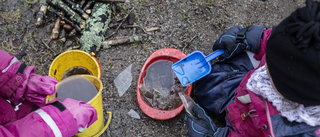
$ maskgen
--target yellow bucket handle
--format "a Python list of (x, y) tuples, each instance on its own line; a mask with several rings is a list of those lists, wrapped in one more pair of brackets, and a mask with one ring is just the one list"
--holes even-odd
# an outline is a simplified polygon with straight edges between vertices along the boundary
[(108, 120), (106, 124), (102, 130), (98, 133), (95, 135), (93, 136), (95, 137), (99, 137), (108, 127), (111, 121), (112, 114), (113, 113), (109, 111), (105, 112), (109, 115)]

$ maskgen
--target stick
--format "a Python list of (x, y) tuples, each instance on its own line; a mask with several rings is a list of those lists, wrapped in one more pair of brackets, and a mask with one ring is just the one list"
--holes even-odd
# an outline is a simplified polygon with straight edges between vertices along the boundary
[(60, 29), (60, 25), (61, 17), (58, 17), (55, 22), (53, 30), (52, 29), (51, 39), (57, 39), (59, 35)]
[(53, 7), (48, 6), (48, 10), (54, 13), (60, 17), (61, 17), (61, 19), (65, 21), (71, 25), (75, 28), (76, 28), (77, 31), (81, 32), (81, 28), (77, 25), (75, 24), (67, 18), (63, 16), (63, 15), (52, 8)]
[(46, 0), (41, 0), (40, 3), (40, 9), (37, 13), (36, 17), (36, 21), (35, 25), (37, 26), (41, 26), (44, 22), (44, 16), (46, 13), (47, 9), (47, 5)]
[(158, 27), (153, 27), (149, 28), (147, 28), (144, 30), (148, 32), (151, 31), (155, 31), (161, 29)]
[(18, 47), (15, 47), (13, 44), (12, 39), (10, 39), (9, 42), (10, 44), (9, 45), (14, 49), (18, 49)]
[(69, 31), (73, 29), (71, 25), (67, 24), (64, 24), (63, 26), (63, 30), (64, 29)]
[(84, 20), (79, 16), (81, 15), (79, 15), (70, 8), (69, 7), (69, 6), (65, 4), (65, 3), (60, 0), (48, 0), (47, 2), (52, 5), (55, 6), (60, 9), (68, 16), (70, 16), (70, 20), (71, 20), (79, 24), (80, 26), (80, 28), (84, 28), (86, 24)]
[(130, 0), (96, 0), (94, 1), (101, 2), (115, 2), (126, 3), (130, 2)]
[(101, 42), (101, 46), (102, 44), (105, 48), (109, 48), (111, 46), (118, 45), (122, 44), (129, 43), (137, 42), (142, 40), (142, 36), (129, 36), (131, 37), (126, 36), (124, 37), (118, 37), (112, 40), (109, 40)]
[(129, 15), (134, 9), (136, 7), (133, 7), (129, 12), (123, 19), (118, 26), (114, 32), (107, 37), (108, 38), (114, 35), (122, 25), (123, 23)]
[(88, 14), (91, 14), (91, 9), (87, 9), (84, 11)]
[[(144, 33), (148, 34), (146, 30), (138, 25), (134, 24), (133, 25), (129, 25), (125, 23), (124, 22), (121, 26), (121, 28), (135, 28), (136, 27), (141, 29), (141, 31), (142, 29)], [(119, 25), (119, 23), (113, 23), (111, 24), (110, 22), (109, 27), (110, 28), (117, 28), (115, 27)]]
[(74, 29), (72, 29), (68, 35), (68, 37), (72, 37), (75, 36), (77, 31)]
[(182, 50), (183, 50), (188, 46), (190, 45), (193, 40), (197, 37), (199, 37), (197, 35), (193, 37), (188, 43), (188, 44), (185, 45)]
[(86, 0), (81, 0), (80, 5), (79, 3), (79, 7), (83, 9), (84, 3), (85, 5)]
[(46, 47), (54, 53), (57, 53), (46, 44), (48, 43), (45, 43), (45, 42), (42, 38), (41, 40)]
[(70, 4), (71, 8), (80, 14), (81, 14), (81, 15), (84, 19), (88, 19), (89, 17), (90, 16), (83, 11), (85, 10), (83, 10), (76, 4), (70, 0), (63, 0), (67, 3)]
[(93, 5), (93, 1), (89, 0), (91, 1), (88, 1), (86, 5), (84, 6), (83, 10), (85, 11)]

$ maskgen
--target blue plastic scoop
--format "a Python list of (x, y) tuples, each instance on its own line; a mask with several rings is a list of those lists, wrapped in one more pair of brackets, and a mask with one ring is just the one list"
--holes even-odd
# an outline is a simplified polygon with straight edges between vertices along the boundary
[(201, 52), (199, 51), (195, 51), (191, 53), (185, 57), (174, 64), (173, 63), (172, 68), (180, 82), (184, 87), (189, 85), (194, 82), (209, 74), (211, 72), (211, 68), (210, 61), (214, 59), (224, 53), (224, 49), (219, 49), (206, 56)]

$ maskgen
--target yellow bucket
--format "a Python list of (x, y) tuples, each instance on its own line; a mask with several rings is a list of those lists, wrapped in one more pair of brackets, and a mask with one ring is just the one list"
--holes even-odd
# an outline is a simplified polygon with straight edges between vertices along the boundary
[[(96, 87), (98, 91), (98, 92), (95, 97), (91, 99), (88, 103), (90, 104), (96, 109), (98, 118), (93, 124), (82, 132), (75, 135), (77, 137), (86, 137), (99, 136), (106, 130), (110, 123), (112, 115), (112, 112), (107, 111), (108, 116), (109, 114), (108, 120), (105, 126), (104, 125), (104, 120), (102, 102), (102, 92), (103, 86), (101, 80), (100, 81), (101, 71), (100, 66), (98, 62), (94, 57), (87, 53), (83, 51), (79, 50), (70, 50), (61, 54), (55, 58), (50, 67), (49, 72), (49, 76), (56, 78), (60, 82), (62, 77), (64, 73), (64, 72), (73, 67), (80, 66), (88, 69), (92, 74), (93, 75), (77, 75), (85, 77), (91, 81)], [(48, 95), (46, 101), (47, 103), (55, 98), (55, 94), (51, 95)]]
[(98, 92), (95, 97), (92, 98), (88, 103), (90, 104), (96, 109), (98, 118), (93, 124), (82, 132), (75, 135), (77, 137), (85, 137), (100, 136), (107, 128), (110, 123), (112, 114), (111, 112), (107, 112), (109, 115), (108, 121), (107, 122), (105, 126), (104, 127), (104, 122), (102, 102), (102, 92), (103, 86), (101, 80), (94, 76), (88, 75), (81, 75), (79, 76), (83, 76), (90, 80), (96, 87), (98, 90)]
[(92, 74), (92, 75), (98, 77), (100, 80), (101, 76), (101, 70), (99, 62), (91, 55), (81, 50), (69, 50), (67, 51), (62, 53), (55, 58), (51, 64), (50, 68), (49, 69), (49, 76), (56, 78), (59, 82), (60, 81), (64, 73), (65, 72), (71, 68), (76, 67), (83, 67), (89, 70)]

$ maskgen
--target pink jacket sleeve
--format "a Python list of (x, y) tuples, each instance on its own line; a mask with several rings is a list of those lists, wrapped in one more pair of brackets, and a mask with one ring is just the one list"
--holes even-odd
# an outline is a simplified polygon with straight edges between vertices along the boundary
[(254, 55), (254, 58), (258, 60), (261, 60), (264, 55), (265, 55), (266, 49), (267, 41), (269, 38), (272, 32), (272, 29), (266, 29), (268, 30), (263, 30), (264, 35), (263, 36), (262, 40), (260, 42), (260, 49), (258, 54)]
[(13, 123), (10, 123), (3, 126), (0, 126), (0, 136), (17, 137), (31, 137), (36, 136), (51, 137), (60, 136), (65, 137), (69, 137), (75, 135), (78, 131), (77, 123), (72, 114), (68, 109), (64, 109), (62, 112), (58, 107), (52, 105), (48, 105), (29, 114), (23, 118)]
[(53, 94), (55, 91), (55, 86), (58, 81), (50, 76), (42, 76), (34, 73), (35, 66), (27, 66), (19, 62), (15, 57), (10, 55), (6, 52), (0, 49), (0, 96), (1, 96), (7, 99), (10, 99), (12, 104), (16, 105), (25, 100), (34, 103), (40, 107), (45, 105), (45, 101), (46, 95)]

